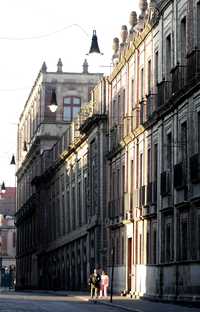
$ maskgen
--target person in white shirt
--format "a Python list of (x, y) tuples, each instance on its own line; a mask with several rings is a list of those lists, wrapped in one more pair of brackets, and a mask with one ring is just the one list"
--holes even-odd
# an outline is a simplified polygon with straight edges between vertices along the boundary
[(102, 296), (107, 297), (107, 291), (109, 284), (109, 277), (107, 273), (103, 271), (102, 272), (101, 277), (100, 292), (100, 299)]

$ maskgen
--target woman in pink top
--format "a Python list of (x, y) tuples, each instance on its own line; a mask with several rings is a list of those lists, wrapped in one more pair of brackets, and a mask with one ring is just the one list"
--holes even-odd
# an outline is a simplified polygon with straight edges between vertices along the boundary
[(109, 284), (109, 276), (103, 271), (102, 270), (101, 280), (100, 295), (101, 298), (103, 294), (104, 297), (107, 297), (107, 291)]

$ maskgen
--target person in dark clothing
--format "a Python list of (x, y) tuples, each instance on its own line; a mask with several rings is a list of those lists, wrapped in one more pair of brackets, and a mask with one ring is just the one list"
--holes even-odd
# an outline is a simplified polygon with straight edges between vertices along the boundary
[(98, 274), (96, 268), (92, 274), (90, 274), (89, 281), (90, 290), (91, 294), (91, 298), (96, 298), (98, 297), (98, 293), (100, 288), (100, 284), (101, 278), (100, 274)]

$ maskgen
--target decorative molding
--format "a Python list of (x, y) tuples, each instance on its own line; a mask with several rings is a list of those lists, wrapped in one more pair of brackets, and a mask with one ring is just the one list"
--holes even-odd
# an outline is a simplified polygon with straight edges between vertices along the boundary
[(135, 50), (137, 50), (141, 44), (152, 30), (158, 22), (159, 18), (159, 13), (153, 22), (153, 20), (149, 20), (145, 25), (145, 27), (142, 32), (138, 32), (138, 33), (131, 42), (129, 47), (126, 48), (126, 49), (122, 54), (119, 62), (114, 69), (108, 80), (111, 83), (119, 73), (124, 66), (127, 61), (132, 57), (135, 52)]

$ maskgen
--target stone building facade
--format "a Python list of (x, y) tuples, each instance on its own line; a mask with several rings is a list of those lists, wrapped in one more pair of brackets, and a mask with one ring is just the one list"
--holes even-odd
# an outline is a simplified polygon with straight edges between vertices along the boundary
[[(19, 248), (26, 248), (18, 251), (19, 272), (25, 280), (25, 285), (36, 286), (40, 284), (44, 288), (76, 289), (85, 288), (88, 275), (94, 267), (102, 268), (110, 273), (114, 265), (114, 290), (118, 292), (125, 290), (133, 295), (177, 300), (186, 299), (195, 300), (199, 298), (200, 222), (200, 97), (200, 54), (199, 49), (200, 1), (173, 0), (152, 1), (139, 0), (141, 15), (132, 12), (130, 18), (130, 30), (123, 24), (121, 32), (121, 40), (115, 38), (113, 42), (113, 71), (108, 78), (102, 78), (92, 92), (92, 99), (79, 112), (76, 118), (61, 129), (57, 118), (52, 134), (59, 128), (59, 137), (51, 137), (51, 147), (42, 135), (39, 140), (43, 140), (43, 149), (37, 154), (38, 141), (32, 141), (31, 158), (27, 155), (18, 171), (18, 200), (20, 200), (20, 177), (25, 174), (30, 159), (35, 166), (37, 158), (41, 170), (31, 177), (31, 186), (34, 190), (33, 197), (17, 212), (17, 224), (24, 224), (18, 232)], [(29, 245), (23, 247), (25, 228), (30, 229)]]
[(0, 268), (10, 267), (11, 266), (15, 267), (16, 265), (16, 228), (14, 223), (15, 219), (16, 205), (16, 188), (14, 187), (6, 187), (6, 192), (0, 194)]
[[(97, 266), (103, 268), (106, 264), (105, 254), (99, 252), (105, 248), (106, 242), (106, 236), (104, 224), (104, 211), (105, 203), (104, 195), (106, 191), (106, 174), (104, 158), (107, 144), (106, 131), (106, 102), (104, 96), (106, 80), (102, 79), (92, 92), (92, 98), (90, 102), (82, 107), (79, 114), (75, 120), (68, 126), (66, 131), (50, 150), (45, 152), (41, 157), (41, 161), (44, 165), (44, 169), (40, 176), (36, 177), (33, 181), (38, 195), (39, 205), (39, 221), (40, 233), (37, 253), (39, 276), (38, 284), (45, 289), (68, 289), (74, 290), (86, 288), (89, 274)], [(48, 161), (54, 159), (55, 161)]]
[[(42, 231), (45, 224), (42, 225), (41, 220), (45, 221), (40, 215), (43, 210), (40, 203), (43, 198), (37, 191), (36, 184), (33, 182), (40, 176), (43, 171), (45, 166), (52, 161), (55, 162), (58, 154), (62, 147), (56, 143), (64, 133), (71, 122), (77, 115), (84, 103), (87, 103), (90, 98), (91, 90), (98, 82), (102, 74), (88, 73), (88, 66), (87, 61), (83, 62), (83, 73), (73, 73), (63, 72), (61, 59), (57, 65), (57, 72), (47, 72), (46, 64), (44, 63), (32, 89), (19, 120), (18, 131), (17, 180), (17, 211), (16, 215), (17, 235), (17, 288), (38, 287), (41, 272), (38, 254), (44, 236), (46, 237), (52, 233), (52, 228), (48, 228), (49, 234)], [(55, 97), (55, 93), (58, 106), (57, 112), (52, 113), (49, 109), (53, 92)], [(53, 155), (49, 152), (55, 144)], [(52, 238), (53, 240), (58, 236), (57, 232)], [(44, 162), (42, 157), (49, 157)], [(53, 185), (57, 188), (57, 182)], [(62, 143), (66, 146), (66, 141)]]
[(199, 89), (199, 43), (200, 3), (196, 1), (169, 1), (150, 1), (148, 7), (146, 1), (140, 1), (141, 14), (136, 21), (136, 13), (132, 12), (131, 17), (132, 27), (128, 33), (126, 25), (122, 27), (122, 43), (118, 45), (119, 40), (114, 40), (114, 49), (113, 61), (115, 65), (114, 70), (109, 79), (111, 84), (110, 88), (111, 98), (109, 110), (109, 136), (108, 171), (110, 175), (108, 198), (108, 222), (110, 248), (115, 247), (115, 284), (116, 290), (124, 289), (136, 296), (140, 295), (180, 300), (185, 298), (193, 300), (197, 298), (200, 289), (199, 276), (199, 244), (200, 240), (199, 229), (200, 182), (199, 175), (200, 104)]

